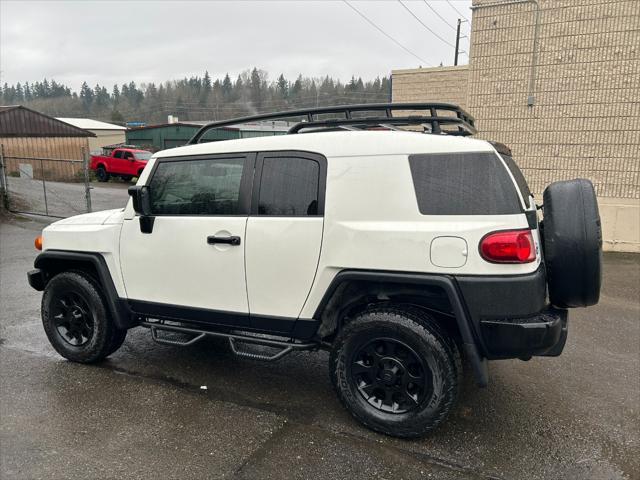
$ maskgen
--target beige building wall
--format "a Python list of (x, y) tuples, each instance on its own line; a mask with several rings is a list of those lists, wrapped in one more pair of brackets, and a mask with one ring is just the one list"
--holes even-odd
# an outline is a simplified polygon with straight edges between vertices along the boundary
[(398, 70), (393, 70), (392, 83), (392, 101), (397, 102), (427, 101), (452, 103), (467, 109), (468, 69), (468, 65), (460, 66)]
[(125, 135), (125, 130), (88, 130), (96, 135), (96, 137), (89, 137), (89, 146), (91, 153), (100, 151), (103, 146), (113, 145), (120, 143), (125, 143), (126, 140)]
[[(640, 0), (546, 0), (515, 2), (508, 0), (474, 0), (470, 60), (467, 76), (466, 101), (461, 103), (475, 117), (481, 137), (499, 141), (511, 147), (533, 190), (539, 197), (546, 185), (554, 181), (582, 177), (593, 182), (599, 197), (605, 250), (640, 251)], [(393, 71), (393, 101), (435, 100), (430, 87), (447, 73), (443, 68)], [(441, 86), (442, 99), (452, 101), (461, 94), (458, 80), (448, 88)], [(420, 98), (420, 77), (424, 94)]]

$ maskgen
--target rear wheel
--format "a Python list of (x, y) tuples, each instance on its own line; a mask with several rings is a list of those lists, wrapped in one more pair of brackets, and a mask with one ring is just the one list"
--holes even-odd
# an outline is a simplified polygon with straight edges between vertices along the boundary
[(330, 370), (333, 384), (342, 403), (353, 416), (367, 427), (379, 432), (398, 437), (416, 437), (421, 436), (441, 423), (454, 405), (458, 393), (461, 371), (461, 361), (457, 346), (441, 330), (438, 325), (431, 317), (419, 310), (407, 309), (380, 308), (366, 311), (348, 324), (338, 335), (331, 355)]
[(106, 182), (110, 179), (110, 175), (106, 170), (104, 166), (100, 165), (96, 170), (96, 176), (99, 182)]
[(45, 289), (42, 300), (42, 321), (48, 339), (58, 353), (69, 360), (82, 363), (98, 362), (117, 350), (122, 344), (127, 332), (117, 328), (95, 283), (89, 276), (79, 272), (63, 272), (51, 279)]

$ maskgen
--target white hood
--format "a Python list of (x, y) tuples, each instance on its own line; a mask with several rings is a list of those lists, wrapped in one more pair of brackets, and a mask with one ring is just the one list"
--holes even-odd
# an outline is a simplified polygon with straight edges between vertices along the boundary
[(54, 223), (53, 225), (91, 225), (114, 224), (122, 223), (123, 213), (123, 209), (114, 209), (112, 210), (108, 210), (83, 214), (67, 218)]

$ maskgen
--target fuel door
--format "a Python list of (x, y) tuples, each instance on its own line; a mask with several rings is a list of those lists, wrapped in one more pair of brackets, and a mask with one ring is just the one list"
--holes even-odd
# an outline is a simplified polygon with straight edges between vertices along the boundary
[(465, 265), (468, 257), (468, 248), (466, 240), (460, 237), (448, 236), (441, 236), (433, 239), (430, 248), (430, 258), (432, 264), (439, 267), (452, 268), (459, 268)]

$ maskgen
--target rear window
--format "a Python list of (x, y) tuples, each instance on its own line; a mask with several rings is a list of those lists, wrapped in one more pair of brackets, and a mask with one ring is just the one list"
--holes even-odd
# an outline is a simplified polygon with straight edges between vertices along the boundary
[(532, 195), (530, 189), (526, 180), (523, 174), (518, 166), (511, 156), (505, 154), (501, 154), (501, 158), (502, 157), (514, 178), (526, 205), (529, 205), (529, 197)]
[(515, 187), (502, 163), (495, 153), (487, 152), (467, 152), (463, 153), (429, 154), (415, 154), (408, 157), (420, 214), (427, 215), (496, 215), (521, 213), (521, 205)]

